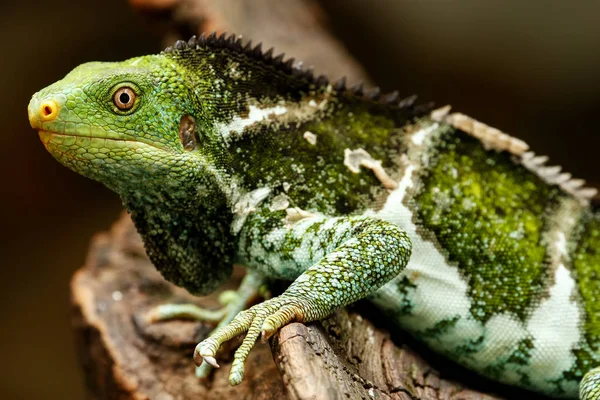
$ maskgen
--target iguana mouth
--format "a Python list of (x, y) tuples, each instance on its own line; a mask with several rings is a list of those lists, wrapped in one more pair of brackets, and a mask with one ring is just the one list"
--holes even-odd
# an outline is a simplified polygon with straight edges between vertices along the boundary
[[(138, 144), (138, 145), (151, 147), (163, 151), (173, 151), (169, 149), (159, 146), (155, 143), (151, 143), (141, 140), (122, 138), (117, 138), (102, 136), (97, 136), (77, 134), (62, 133), (39, 129), (38, 130), (38, 136), (44, 145), (48, 150), (48, 146), (54, 139), (61, 138), (68, 138), (70, 137), (79, 138), (83, 140), (98, 140), (116, 142), (122, 142), (130, 145), (126, 147), (131, 147), (132, 144)], [(61, 142), (56, 144), (62, 144)]]

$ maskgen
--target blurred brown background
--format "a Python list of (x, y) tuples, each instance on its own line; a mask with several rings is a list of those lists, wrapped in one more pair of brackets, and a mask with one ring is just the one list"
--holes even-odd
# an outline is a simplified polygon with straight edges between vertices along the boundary
[[(1, 194), (0, 289), (2, 328), (0, 332), (0, 399), (78, 399), (84, 396), (69, 328), (69, 279), (74, 270), (84, 262), (88, 241), (95, 232), (107, 229), (121, 211), (119, 198), (100, 185), (63, 168), (47, 154), (27, 121), (26, 106), (32, 93), (64, 76), (70, 69), (87, 60), (117, 60), (161, 50), (160, 39), (141, 17), (134, 15), (125, 0), (75, 0), (3, 2), (0, 6), (0, 115), (3, 130), (0, 147)], [(578, 2), (576, 7), (560, 0), (524, 2), (435, 1), (351, 0), (320, 0), (334, 28), (384, 91), (397, 89), (404, 94), (418, 93), (423, 100), (434, 100), (438, 105), (453, 104), (454, 108), (526, 140), (538, 153), (550, 155), (552, 162), (595, 184), (600, 183), (597, 152), (600, 141), (596, 119), (600, 105), (600, 2)]]

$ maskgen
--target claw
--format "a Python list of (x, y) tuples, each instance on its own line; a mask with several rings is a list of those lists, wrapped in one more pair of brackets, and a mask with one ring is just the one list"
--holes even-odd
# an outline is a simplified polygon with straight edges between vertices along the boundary
[[(270, 318), (263, 323), (261, 331), (261, 340), (264, 344), (271, 336), (273, 336), (277, 331), (283, 324), (281, 324), (275, 325), (273, 320), (274, 319)], [(288, 322), (290, 321), (286, 321), (286, 323)]]
[(215, 368), (219, 368), (220, 367), (213, 356), (207, 355), (203, 355), (199, 352), (196, 350), (194, 354), (194, 362), (197, 367), (200, 367), (202, 364), (204, 362)]
[(197, 345), (195, 349), (193, 359), (194, 357), (194, 362), (197, 367), (200, 367), (203, 362), (205, 362), (215, 368), (220, 368), (214, 356), (214, 352), (206, 348), (207, 344), (204, 342), (202, 342)]
[(215, 368), (219, 368), (220, 367), (216, 361), (216, 360), (214, 357), (210, 356), (204, 356), (203, 358), (207, 363), (208, 364)]
[(265, 344), (269, 338), (270, 337), (265, 330), (262, 330), (261, 333), (261, 339), (260, 339), (262, 344)]
[(276, 331), (277, 330), (271, 329), (265, 329), (263, 326), (263, 330), (261, 332), (261, 343), (266, 343), (270, 337), (272, 337)]

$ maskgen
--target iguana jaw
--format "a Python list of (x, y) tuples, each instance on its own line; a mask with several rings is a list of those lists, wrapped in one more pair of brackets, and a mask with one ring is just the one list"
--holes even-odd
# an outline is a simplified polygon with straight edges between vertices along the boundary
[[(145, 146), (152, 147), (160, 151), (165, 151), (172, 152), (172, 150), (162, 146), (158, 143), (147, 143), (149, 142), (136, 138), (122, 137), (101, 136), (53, 132), (48, 130), (38, 129), (38, 136), (48, 151), (50, 151), (49, 145), (52, 143), (65, 145), (67, 143), (78, 142), (82, 144), (86, 143), (90, 145), (90, 148), (95, 148), (100, 152), (102, 148), (106, 149), (120, 145), (124, 147)], [(114, 145), (106, 145), (107, 143), (114, 142)]]
[[(174, 153), (140, 141), (134, 140), (60, 133), (44, 130), (38, 130), (38, 134), (44, 146), (51, 155), (63, 165), (85, 176), (103, 183), (113, 190), (121, 194), (141, 180), (146, 181), (150, 176), (157, 174), (161, 175), (167, 173), (157, 160), (166, 159), (176, 156)], [(123, 176), (129, 176), (124, 182), (120, 182)]]

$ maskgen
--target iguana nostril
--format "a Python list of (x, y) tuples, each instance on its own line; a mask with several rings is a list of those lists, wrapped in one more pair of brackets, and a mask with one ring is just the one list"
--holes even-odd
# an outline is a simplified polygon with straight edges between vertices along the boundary
[(52, 100), (48, 100), (50, 101), (45, 101), (40, 105), (39, 112), (40, 118), (45, 121), (49, 121), (55, 119), (58, 113), (58, 106), (56, 102)]

